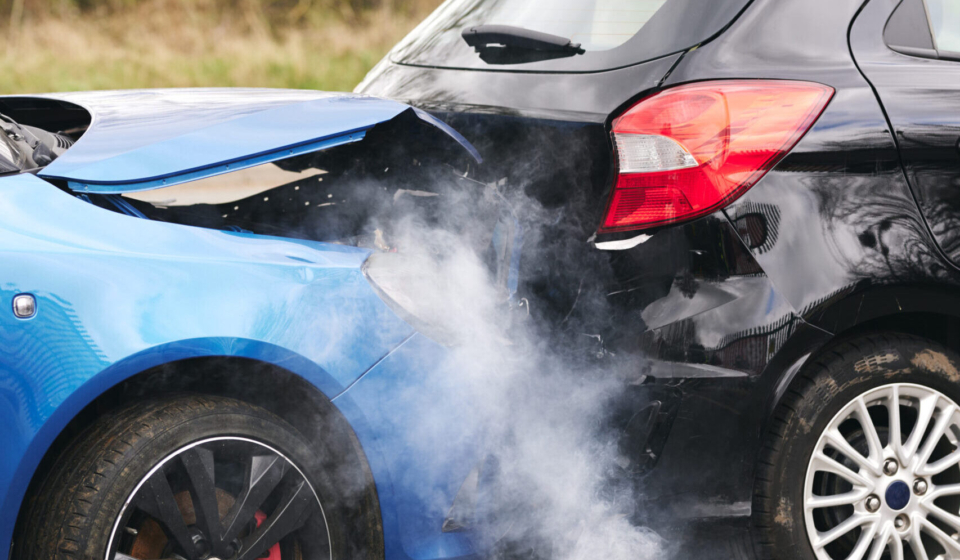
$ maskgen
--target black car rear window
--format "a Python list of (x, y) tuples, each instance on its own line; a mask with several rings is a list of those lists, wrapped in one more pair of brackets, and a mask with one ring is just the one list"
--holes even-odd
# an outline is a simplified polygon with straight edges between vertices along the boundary
[[(690, 48), (714, 36), (732, 21), (751, 0), (447, 0), (391, 52), (392, 62), (410, 65), (481, 70), (580, 72), (600, 71), (632, 65)], [(463, 29), (485, 24), (506, 25), (557, 35), (581, 44), (583, 54), (547, 54), (518, 51), (507, 57), (483, 56), (465, 43), (461, 36)]]
[(927, 6), (929, 11), (930, 21), (936, 40), (938, 51), (946, 51), (952, 53), (960, 53), (960, 3), (956, 0), (927, 0)]

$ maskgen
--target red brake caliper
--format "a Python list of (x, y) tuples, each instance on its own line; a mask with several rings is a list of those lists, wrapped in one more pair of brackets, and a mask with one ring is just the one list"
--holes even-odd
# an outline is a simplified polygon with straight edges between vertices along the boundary
[[(270, 548), (268, 552), (267, 556), (261, 558), (265, 558), (268, 560), (281, 560), (281, 553), (279, 543), (277, 543)], [(257, 528), (267, 518), (266, 514), (265, 514), (259, 510), (255, 512), (255, 517), (257, 524)]]

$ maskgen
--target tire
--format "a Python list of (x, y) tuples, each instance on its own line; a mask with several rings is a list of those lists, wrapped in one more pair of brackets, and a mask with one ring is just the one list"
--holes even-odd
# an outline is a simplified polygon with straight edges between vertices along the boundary
[[(946, 549), (953, 546), (927, 524), (943, 525), (937, 517), (927, 515), (923, 504), (935, 497), (926, 489), (960, 481), (960, 470), (948, 455), (957, 446), (954, 422), (960, 420), (951, 407), (960, 401), (960, 356), (934, 342), (898, 334), (875, 334), (839, 343), (805, 366), (784, 395), (775, 412), (758, 463), (753, 502), (753, 524), (759, 557), (782, 560), (804, 560), (845, 558), (864, 546), (864, 559), (878, 548), (891, 554), (897, 546), (920, 558), (911, 547), (921, 545), (933, 559), (941, 541)], [(843, 534), (828, 544), (829, 530), (854, 517), (864, 524)], [(935, 459), (947, 457), (940, 463), (953, 465), (940, 474), (932, 475)], [(899, 452), (893, 437), (896, 422), (901, 423)], [(948, 428), (944, 435), (934, 435), (940, 417)], [(834, 436), (839, 432), (853, 451), (837, 451), (845, 445)], [(934, 411), (925, 424), (921, 404)], [(960, 498), (947, 497), (951, 508), (960, 507)], [(824, 506), (824, 497), (847, 504)], [(949, 550), (946, 558), (960, 558), (958, 550)], [(929, 456), (922, 458), (927, 440), (931, 440)], [(849, 469), (836, 471), (834, 460)], [(908, 438), (915, 431), (922, 435), (915, 440)], [(852, 459), (854, 451), (861, 454), (860, 460)], [(897, 402), (895, 415), (890, 403)], [(921, 434), (917, 426), (928, 426)], [(913, 440), (918, 449), (910, 451)]]
[(360, 489), (349, 490), (337, 459), (322, 452), (330, 448), (306, 441), (295, 428), (266, 410), (229, 398), (188, 395), (138, 403), (100, 418), (67, 447), (28, 502), (11, 557), (17, 560), (95, 560), (131, 558), (221, 558), (300, 560), (384, 557), (378, 510), (366, 506)]

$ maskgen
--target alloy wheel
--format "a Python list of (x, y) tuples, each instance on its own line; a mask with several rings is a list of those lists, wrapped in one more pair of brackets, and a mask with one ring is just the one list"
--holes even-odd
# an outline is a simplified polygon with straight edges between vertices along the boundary
[(821, 434), (809, 461), (804, 484), (804, 520), (809, 541), (818, 560), (902, 559), (929, 560), (960, 559), (960, 427), (960, 409), (955, 402), (936, 390), (915, 384), (897, 383), (874, 388), (854, 398), (837, 413)]
[(330, 539), (321, 502), (302, 472), (283, 454), (263, 443), (241, 437), (219, 437), (192, 443), (170, 454), (141, 480), (127, 499), (112, 531), (105, 560), (253, 560), (259, 558), (274, 560), (307, 560), (331, 558)]

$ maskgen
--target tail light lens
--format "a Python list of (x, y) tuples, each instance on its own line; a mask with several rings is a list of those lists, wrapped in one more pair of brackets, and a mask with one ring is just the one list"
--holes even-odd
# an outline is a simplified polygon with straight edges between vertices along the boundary
[(644, 229), (706, 215), (730, 203), (752, 186), (794, 147), (819, 116), (834, 93), (833, 88), (816, 83), (767, 80), (732, 80), (690, 84), (662, 91), (640, 101), (613, 122), (613, 137), (618, 160), (617, 179), (600, 231), (604, 233)]

